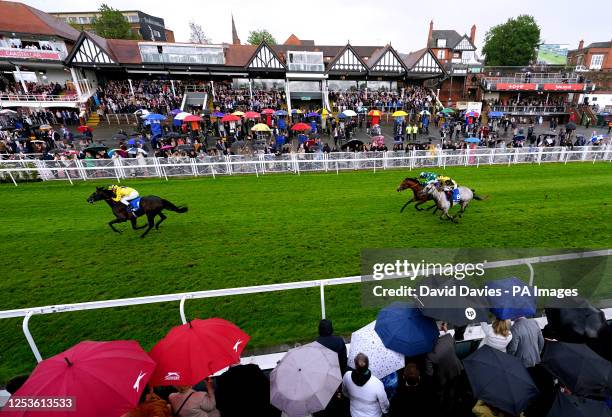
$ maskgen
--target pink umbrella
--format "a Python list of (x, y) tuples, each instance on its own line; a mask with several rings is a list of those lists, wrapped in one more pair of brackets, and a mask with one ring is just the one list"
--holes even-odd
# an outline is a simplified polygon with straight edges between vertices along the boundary
[[(39, 410), (23, 410), (3, 408), (2, 417), (40, 417), (44, 415), (91, 417), (119, 417), (136, 406), (143, 391), (156, 366), (154, 362), (136, 341), (118, 341), (100, 342), (86, 341), (78, 344), (62, 353), (40, 362), (25, 383), (11, 398), (15, 400), (21, 397), (54, 397), (64, 400), (65, 411), (61, 412), (46, 412)], [(68, 397), (72, 402), (72, 411), (68, 410)]]
[(160, 150), (165, 150), (172, 149), (175, 147), (171, 145), (165, 145), (161, 147)]
[(269, 115), (270, 114), (274, 114), (275, 112), (275, 110), (268, 108), (267, 108), (263, 110), (262, 109), (261, 114)]
[(245, 118), (255, 119), (260, 117), (260, 114), (256, 112), (252, 111), (247, 111), (244, 115)]
[(203, 119), (199, 116), (195, 115), (188, 115), (190, 116), (186, 116), (183, 120), (183, 122), (198, 122), (202, 120)]

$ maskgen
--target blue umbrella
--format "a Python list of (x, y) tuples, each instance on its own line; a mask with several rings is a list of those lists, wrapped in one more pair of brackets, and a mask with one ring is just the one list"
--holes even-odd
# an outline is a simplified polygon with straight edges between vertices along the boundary
[(475, 137), (469, 137), (464, 139), (464, 141), (468, 143), (480, 143), (480, 139)]
[(175, 115), (182, 112), (182, 110), (177, 108), (178, 109), (173, 109), (171, 112), (172, 115)]
[(320, 117), (320, 115), (318, 113), (314, 112), (310, 112), (306, 114), (306, 117)]
[(378, 313), (376, 321), (375, 330), (387, 348), (405, 355), (410, 356), (431, 352), (435, 342), (439, 336), (439, 331), (434, 320), (423, 315), (420, 310), (412, 304), (397, 302), (383, 309)]
[(167, 118), (163, 115), (154, 113), (151, 113), (144, 117), (145, 120), (154, 121), (159, 121), (164, 120)]
[(285, 116), (289, 114), (286, 111), (282, 110), (278, 110), (273, 113), (277, 116)]
[(538, 395), (538, 390), (531, 377), (519, 358), (485, 345), (480, 348), (463, 360), (464, 365), (472, 390), (474, 397), (479, 399), (512, 415), (517, 416), (525, 410), (530, 401)]
[(211, 114), (212, 117), (224, 117), (225, 115), (225, 113), (218, 111), (216, 111)]
[(529, 317), (535, 316), (536, 312), (536, 298), (533, 294), (533, 288), (529, 287), (522, 281), (514, 276), (509, 278), (487, 282), (486, 285), (489, 290), (498, 290), (499, 296), (489, 296), (488, 300), (491, 307), (491, 312), (500, 320), (515, 319), (522, 316)]
[(504, 113), (499, 111), (493, 111), (488, 113), (488, 116), (492, 118), (499, 118), (503, 117)]
[(133, 146), (137, 144), (143, 144), (145, 143), (142, 139), (138, 138), (139, 139), (133, 138), (127, 142), (128, 144)]
[(585, 398), (582, 398), (558, 392), (552, 407), (546, 417), (609, 417), (612, 415), (606, 405), (603, 401), (597, 401)]
[(513, 137), (513, 140), (518, 141), (522, 141), (526, 139), (525, 135), (517, 135)]
[(338, 116), (339, 119), (344, 119), (347, 117), (342, 113), (341, 112)]

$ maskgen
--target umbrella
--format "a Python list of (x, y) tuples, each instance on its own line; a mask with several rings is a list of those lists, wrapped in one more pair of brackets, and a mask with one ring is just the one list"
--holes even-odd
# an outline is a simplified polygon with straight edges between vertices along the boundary
[(147, 115), (151, 113), (148, 110), (144, 109), (139, 109), (134, 112), (135, 115)]
[(320, 114), (319, 114), (315, 112), (310, 112), (306, 114), (306, 117), (320, 117)]
[(223, 123), (228, 122), (235, 122), (240, 120), (240, 117), (232, 115), (224, 115), (221, 120)]
[(88, 126), (82, 125), (78, 127), (77, 126), (77, 131), (83, 133), (84, 133), (90, 130), (90, 128)]
[(127, 143), (128, 145), (132, 145), (132, 146), (137, 144), (141, 144), (141, 145), (145, 143), (144, 140), (143, 140), (139, 138), (131, 138)]
[(170, 112), (172, 115), (176, 115), (182, 112), (182, 110), (177, 108), (175, 109), (174, 109)]
[(238, 140), (240, 141), (236, 141), (231, 144), (230, 148), (234, 149), (238, 149), (246, 147), (246, 142), (242, 140)]
[(165, 145), (160, 148), (159, 149), (163, 151), (167, 150), (172, 149), (175, 147), (171, 145)]
[(454, 109), (450, 108), (443, 108), (441, 111), (441, 113), (448, 114), (454, 113), (455, 111)]
[(214, 111), (211, 115), (211, 117), (224, 117), (225, 115), (225, 114), (219, 111)]
[(261, 115), (257, 112), (251, 111), (247, 111), (244, 115), (245, 118), (254, 119), (261, 117), (259, 116)]
[(157, 362), (157, 367), (151, 378), (152, 385), (194, 385), (209, 376), (229, 365), (237, 363), (240, 359), (240, 355), (248, 342), (250, 337), (235, 325), (225, 320), (217, 318), (203, 320), (197, 319), (172, 329), (167, 335), (154, 346), (150, 353), (151, 357)]
[(1, 111), (0, 109), (0, 114), (5, 115), (10, 114), (8, 115), (17, 114), (17, 112), (13, 110), (7, 109), (2, 109)]
[(525, 135), (517, 135), (513, 137), (513, 140), (516, 141), (524, 141), (526, 139)]
[(392, 117), (403, 117), (408, 115), (408, 113), (402, 110), (397, 110), (399, 111), (395, 111), (392, 115)]
[(277, 116), (285, 116), (289, 114), (284, 110), (278, 110), (273, 113)]
[(302, 114), (303, 112), (299, 109), (292, 109), (291, 112), (293, 114)]
[(466, 112), (465, 116), (468, 117), (478, 117), (479, 114), (477, 112), (471, 111), (470, 112)]
[(235, 112), (231, 113), (232, 115), (237, 116), (244, 116), (245, 114), (244, 112), (238, 111), (233, 111)]
[(193, 115), (190, 113), (186, 112), (182, 112), (180, 113), (179, 113), (174, 116), (174, 120), (178, 120), (182, 121), (183, 120), (187, 117)]
[(108, 155), (111, 156), (115, 153), (118, 152), (121, 156), (122, 155), (124, 151), (122, 149), (116, 148), (118, 149), (112, 149), (108, 151), (107, 152)]
[[(256, 364), (241, 365), (233, 366), (215, 379), (215, 394), (217, 407), (222, 415), (233, 416), (244, 416), (249, 415), (258, 416), (269, 415), (268, 410), (270, 407), (270, 382), (268, 378)], [(240, 393), (240, 401), (236, 401), (236, 393)]]
[(353, 139), (341, 146), (342, 147), (340, 148), (344, 150), (349, 148), (351, 149), (355, 149), (359, 146), (363, 145), (363, 143), (361, 140)]
[(270, 115), (275, 113), (276, 112), (272, 109), (268, 108), (261, 110), (261, 114), (263, 114)]
[(39, 127), (40, 130), (51, 130), (52, 128), (52, 126), (48, 124), (44, 124)]
[(193, 115), (187, 115), (183, 120), (183, 122), (199, 122), (203, 119), (202, 118), (201, 116)]
[(269, 132), (272, 130), (266, 124), (262, 123), (258, 123), (251, 128), (251, 131), (260, 132)]
[(575, 123), (570, 121), (570, 122), (566, 124), (566, 130), (575, 130), (577, 127)]
[(105, 151), (109, 148), (107, 146), (100, 144), (94, 144), (82, 150), (85, 152), (92, 152), (96, 153), (98, 152)]
[(382, 116), (382, 112), (379, 110), (372, 110), (368, 112), (368, 114), (369, 116), (378, 117)]
[(538, 389), (520, 359), (486, 345), (478, 349), (462, 361), (471, 386), (474, 397), (481, 400), (510, 414), (518, 416), (527, 406), (530, 401), (538, 395)]
[(603, 397), (612, 394), (612, 364), (584, 344), (579, 344), (560, 342), (547, 342), (542, 357), (542, 364), (548, 371), (559, 379), (562, 384), (570, 389), (574, 394), (582, 396), (592, 396)]
[(488, 113), (488, 116), (491, 118), (499, 118), (503, 117), (503, 112), (496, 111), (492, 111)]
[(431, 352), (435, 342), (439, 336), (439, 331), (434, 320), (428, 317), (423, 316), (420, 310), (413, 304), (408, 303), (396, 302), (385, 308), (380, 311), (377, 316), (375, 330), (387, 348), (399, 352), (406, 356), (414, 356), (419, 354)]
[(357, 116), (357, 113), (352, 110), (345, 110), (340, 114), (342, 114), (346, 117), (352, 117)]
[(376, 322), (372, 322), (364, 327), (352, 333), (348, 355), (348, 366), (354, 366), (354, 360), (358, 353), (363, 353), (368, 356), (369, 362), (369, 368), (373, 375), (380, 379), (404, 367), (405, 360), (403, 355), (387, 348), (375, 330)]
[(167, 134), (164, 136), (167, 138), (180, 138), (181, 136), (181, 134), (175, 132), (171, 132)]
[[(498, 290), (500, 296), (489, 296), (488, 300), (491, 307), (491, 311), (499, 320), (514, 319), (522, 316), (529, 317), (535, 316), (536, 310), (536, 297), (532, 295), (533, 290), (516, 277), (487, 282), (486, 285), (490, 291)], [(520, 293), (523, 291), (528, 291), (529, 295)]]
[(49, 154), (57, 154), (62, 153), (65, 151), (61, 149), (53, 148), (55, 149), (51, 149), (46, 152)]
[(585, 299), (578, 297), (569, 297), (563, 300), (555, 300), (555, 308), (545, 308), (548, 326), (555, 334), (556, 338), (562, 341), (577, 343), (584, 342), (588, 339), (596, 339), (606, 330), (607, 326), (605, 315), (601, 310), (593, 306)]
[[(457, 296), (443, 296), (439, 295), (421, 296), (417, 299), (417, 304), (425, 316), (458, 326), (487, 321), (488, 315), (488, 308), (487, 300), (483, 297), (460, 296), (460, 288), (470, 285), (466, 282), (461, 282), (453, 278), (435, 276), (431, 276), (424, 279), (420, 285), (431, 290), (439, 290), (447, 288), (456, 291)], [(476, 314), (471, 319), (466, 316), (466, 308), (473, 308)]]
[(311, 126), (305, 123), (297, 123), (291, 127), (291, 130), (296, 131), (303, 131), (311, 129)]
[(78, 133), (73, 135), (73, 139), (82, 139), (86, 137), (85, 135)]
[(329, 115), (329, 111), (327, 109), (323, 108), (324, 109), (321, 109), (317, 112), (320, 112), (321, 116), (325, 117)]
[(45, 141), (37, 139), (33, 140), (31, 140), (30, 143), (45, 143)]
[(153, 113), (149, 113), (151, 114), (148, 114), (143, 117), (142, 118), (146, 120), (153, 121), (157, 121), (166, 120), (166, 116), (159, 114)]
[(118, 133), (112, 136), (113, 141), (114, 140), (120, 140), (118, 141), (127, 140), (128, 138), (128, 136), (124, 134), (120, 133)]
[[(102, 342), (84, 341), (61, 353), (39, 363), (22, 387), (14, 394), (14, 398), (23, 397), (72, 397), (74, 402), (73, 412), (66, 410), (57, 415), (76, 415), (80, 417), (119, 416), (136, 406), (155, 367), (155, 363), (136, 341), (116, 341)], [(11, 412), (5, 409), (1, 416), (55, 415), (52, 411), (46, 413), (20, 410)]]
[(302, 417), (324, 409), (330, 401), (342, 381), (337, 353), (316, 342), (312, 342), (287, 352), (270, 375), (270, 403), (282, 411), (289, 417)]
[(195, 149), (193, 145), (189, 144), (183, 144), (177, 146), (177, 149), (181, 151), (191, 151)]
[(423, 110), (418, 113), (421, 115), (430, 115), (430, 112), (426, 110)]
[(610, 417), (612, 415), (604, 402), (591, 400), (586, 398), (582, 398), (558, 392), (554, 402), (547, 416), (548, 417)]
[(464, 139), (464, 141), (468, 143), (480, 143), (480, 139), (475, 137), (469, 137)]

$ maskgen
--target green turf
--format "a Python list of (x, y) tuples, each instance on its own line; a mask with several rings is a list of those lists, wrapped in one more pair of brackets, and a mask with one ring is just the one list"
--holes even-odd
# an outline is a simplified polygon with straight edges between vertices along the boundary
[[(473, 204), (459, 224), (452, 224), (410, 207), (400, 215), (399, 210), (409, 195), (394, 191), (402, 178), (417, 173), (401, 170), (331, 174), (244, 176), (192, 179), (126, 181), (143, 195), (156, 194), (190, 208), (187, 214), (170, 213), (161, 230), (141, 239), (123, 224), (124, 234), (113, 234), (106, 224), (112, 217), (106, 204), (88, 205), (85, 200), (94, 187), (108, 182), (50, 182), (0, 186), (0, 250), (2, 254), (0, 290), (0, 309), (76, 302), (353, 275), (360, 274), (360, 249), (383, 247), (609, 247), (611, 227), (612, 165), (606, 163), (565, 165), (453, 168), (444, 172), (490, 198)], [(188, 317), (219, 316), (235, 322), (252, 336), (250, 349), (304, 340), (314, 336), (320, 312), (318, 289), (225, 298), (187, 301)], [(178, 303), (164, 304), (33, 317), (30, 326), (44, 358), (85, 339), (104, 340), (134, 337), (148, 349), (173, 326), (179, 324)], [(327, 313), (341, 333), (347, 334), (374, 318), (377, 311), (361, 307), (359, 286), (327, 288)], [(21, 320), (0, 320), (0, 382), (36, 365), (21, 330)]]

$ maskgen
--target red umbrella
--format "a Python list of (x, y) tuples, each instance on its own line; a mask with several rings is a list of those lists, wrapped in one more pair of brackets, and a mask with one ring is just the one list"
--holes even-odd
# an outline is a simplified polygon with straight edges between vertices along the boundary
[(275, 110), (268, 108), (265, 109), (260, 112), (263, 114), (269, 115), (267, 114), (274, 114)]
[(251, 111), (247, 111), (244, 115), (245, 118), (255, 119), (260, 117), (260, 114), (257, 112)]
[(22, 416), (33, 417), (47, 415), (89, 417), (118, 417), (135, 407), (155, 367), (155, 363), (140, 346), (136, 341), (118, 341), (100, 342), (86, 341), (78, 344), (62, 353), (40, 362), (22, 387), (14, 394), (13, 399), (21, 397), (43, 397), (72, 398), (74, 408), (60, 412), (42, 412), (38, 410), (10, 410), (5, 407), (1, 413), (2, 417), (10, 417)]
[(236, 116), (230, 114), (222, 117), (221, 121), (225, 123), (226, 122), (232, 122), (239, 121), (240, 119), (240, 117)]
[(311, 129), (310, 125), (301, 122), (296, 124), (291, 127), (291, 130), (298, 131), (303, 131)]
[(157, 362), (157, 367), (151, 379), (151, 384), (155, 386), (162, 385), (194, 385), (218, 371), (232, 364), (239, 362), (241, 353), (250, 339), (250, 337), (234, 324), (225, 320), (217, 318), (203, 320), (197, 319), (183, 325), (175, 327), (161, 340), (154, 346), (150, 353), (151, 357)]
[(81, 133), (83, 133), (90, 130), (90, 128), (88, 126), (82, 125), (78, 127), (77, 130), (78, 131)]
[(203, 119), (199, 116), (195, 115), (188, 115), (190, 116), (186, 116), (183, 120), (183, 122), (198, 122), (202, 120)]

